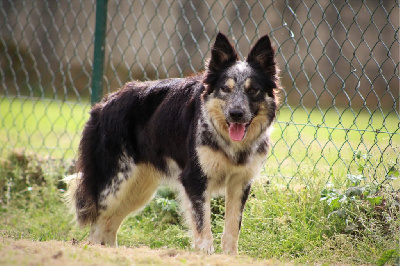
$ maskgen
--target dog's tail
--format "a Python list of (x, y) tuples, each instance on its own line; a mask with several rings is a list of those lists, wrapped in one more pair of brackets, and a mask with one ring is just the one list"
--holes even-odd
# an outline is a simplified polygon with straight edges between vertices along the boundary
[(68, 207), (71, 215), (72, 213), (75, 217), (77, 221), (78, 220), (76, 216), (77, 211), (76, 208), (76, 192), (78, 187), (78, 183), (81, 177), (81, 173), (77, 173), (70, 175), (65, 177), (65, 178), (61, 180), (67, 185), (67, 191), (64, 198)]
[(67, 184), (67, 191), (65, 195), (65, 200), (70, 209), (70, 213), (74, 215), (77, 222), (80, 226), (84, 226), (93, 223), (94, 219), (97, 215), (97, 209), (95, 203), (90, 201), (88, 202), (86, 198), (85, 206), (81, 206), (83, 201), (78, 199), (83, 196), (80, 190), (80, 186), (82, 181), (82, 173), (79, 172), (65, 177), (62, 181)]

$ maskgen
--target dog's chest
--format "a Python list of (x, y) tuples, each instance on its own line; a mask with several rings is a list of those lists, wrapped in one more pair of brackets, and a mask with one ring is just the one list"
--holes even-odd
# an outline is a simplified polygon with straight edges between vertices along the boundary
[(213, 183), (224, 185), (226, 178), (229, 178), (233, 176), (237, 176), (244, 180), (250, 180), (259, 174), (266, 159), (266, 155), (257, 153), (250, 155), (246, 162), (247, 163), (239, 164), (235, 163), (225, 155), (222, 151), (214, 149), (208, 146), (204, 145), (196, 148), (198, 159), (202, 170), (210, 180), (211, 179)]

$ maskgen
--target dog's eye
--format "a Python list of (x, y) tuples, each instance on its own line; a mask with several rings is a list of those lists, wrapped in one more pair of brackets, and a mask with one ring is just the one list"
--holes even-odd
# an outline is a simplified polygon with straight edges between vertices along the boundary
[(255, 96), (259, 94), (257, 93), (261, 92), (257, 89), (253, 87), (251, 87), (247, 90), (249, 94)]
[(222, 86), (221, 89), (224, 93), (228, 93), (231, 92), (231, 89), (226, 86)]

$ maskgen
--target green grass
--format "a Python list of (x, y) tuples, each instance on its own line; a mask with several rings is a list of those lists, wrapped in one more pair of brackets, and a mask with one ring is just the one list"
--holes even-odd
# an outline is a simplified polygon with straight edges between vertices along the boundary
[(267, 173), (271, 176), (283, 175), (284, 176), (300, 178), (299, 173), (303, 171), (317, 171), (335, 175), (344, 175), (349, 171), (353, 171), (358, 167), (354, 162), (354, 153), (360, 152), (372, 155), (370, 166), (376, 167), (372, 176), (377, 177), (385, 173), (388, 167), (399, 162), (400, 142), (399, 117), (392, 111), (385, 114), (377, 112), (371, 114), (366, 111), (352, 111), (348, 109), (337, 109), (333, 108), (326, 110), (315, 109), (311, 110), (300, 108), (293, 110), (283, 107), (280, 111), (272, 138), (274, 145), (268, 161)]
[[(325, 110), (296, 108), (292, 110), (284, 106), (280, 111), (272, 137), (273, 145), (260, 180), (255, 184), (245, 210), (242, 230), (239, 243), (241, 253), (260, 259), (266, 258), (303, 263), (366, 263), (381, 264), (386, 261), (394, 263), (398, 255), (400, 236), (398, 193), (392, 191), (400, 188), (400, 178), (397, 178), (400, 149), (399, 117), (393, 112), (383, 113), (330, 108)], [(58, 181), (72, 168), (82, 129), (89, 116), (89, 103), (79, 103), (11, 98), (1, 98), (0, 103), (0, 229), (2, 236), (40, 240), (85, 240), (89, 229), (80, 229), (70, 222), (71, 217), (62, 201), (65, 187)], [(120, 245), (131, 246), (145, 245), (156, 248), (165, 246), (190, 250), (190, 238), (181, 222), (175, 199), (165, 191), (160, 193), (139, 216), (127, 218), (120, 229), (118, 237)], [(213, 231), (217, 253), (221, 252), (220, 239), (223, 229), (223, 199), (212, 200), (213, 215)], [(362, 191), (361, 195), (346, 196), (354, 186)]]
[(33, 151), (42, 155), (49, 155), (53, 158), (71, 158), (76, 155), (76, 151), (80, 140), (80, 134), (86, 121), (89, 117), (90, 104), (86, 103), (76, 103), (53, 101), (38, 99), (37, 100), (18, 98), (4, 98), (0, 99), (0, 147), (2, 147), (1, 153), (4, 157), (9, 149), (22, 148)]
[[(273, 143), (265, 174), (272, 177), (280, 176), (287, 183), (294, 179), (300, 179), (302, 183), (308, 178), (300, 176), (301, 172), (318, 171), (328, 178), (332, 175), (343, 176), (349, 171), (353, 171), (358, 167), (354, 162), (354, 153), (361, 152), (372, 155), (370, 165), (375, 167), (372, 178), (377, 178), (382, 175), (393, 165), (399, 162), (400, 146), (400, 139), (399, 118), (393, 111), (384, 113), (377, 111), (372, 113), (365, 111), (356, 111), (349, 109), (340, 109), (332, 108), (325, 110), (314, 108), (305, 109), (301, 107), (293, 109), (283, 106), (280, 111), (272, 137)], [(9, 98), (3, 97), (0, 101), (0, 155), (7, 156), (7, 152), (12, 149), (21, 148), (35, 152), (43, 156), (49, 156), (53, 158), (75, 158), (82, 129), (89, 116), (90, 104), (85, 102), (77, 103), (44, 100), (40, 99)]]
[[(319, 173), (306, 173), (311, 185), (294, 188), (288, 190), (276, 183), (268, 183), (263, 175), (254, 185), (244, 212), (243, 224), (239, 242), (239, 253), (258, 259), (271, 259), (283, 262), (308, 263), (370, 264), (395, 263), (399, 256), (400, 224), (399, 194), (391, 190), (390, 179), (384, 186), (372, 186), (368, 183), (348, 180), (335, 186), (321, 182)], [(63, 202), (65, 185), (59, 182), (68, 167), (67, 163), (60, 161), (49, 161), (37, 156), (18, 152), (12, 154), (0, 164), (0, 211), (0, 236), (16, 239), (25, 238), (39, 241), (52, 240), (69, 241), (74, 238), (79, 241), (86, 241), (89, 228), (79, 228), (71, 222), (72, 218)], [(120, 246), (136, 247), (144, 245), (154, 248), (167, 247), (182, 250), (191, 250), (191, 241), (178, 210), (174, 195), (170, 190), (163, 187), (139, 216), (129, 216), (124, 222), (118, 234), (118, 241)], [(221, 252), (220, 241), (223, 230), (224, 200), (220, 198), (212, 200), (212, 213), (213, 232), (216, 252)], [(352, 186), (364, 189), (361, 195), (344, 197)], [(390, 174), (394, 177), (399, 175), (398, 169)]]

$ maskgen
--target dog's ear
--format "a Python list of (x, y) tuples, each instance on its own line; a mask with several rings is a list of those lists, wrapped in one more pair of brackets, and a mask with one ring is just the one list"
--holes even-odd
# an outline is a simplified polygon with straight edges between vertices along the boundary
[(276, 75), (276, 65), (274, 57), (274, 50), (272, 47), (271, 42), (268, 36), (269, 35), (265, 35), (257, 41), (257, 42), (250, 51), (249, 53), (246, 61), (250, 64), (255, 64), (259, 66), (265, 72), (272, 77)]
[(237, 53), (236, 52), (234, 48), (229, 41), (227, 37), (223, 34), (219, 32), (217, 36), (211, 52), (211, 58), (208, 64), (208, 70), (212, 72), (216, 72), (220, 70), (221, 70), (222, 67), (235, 63), (238, 59)]

